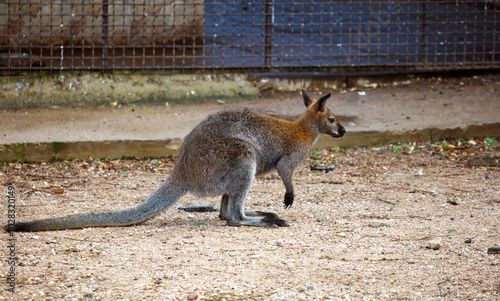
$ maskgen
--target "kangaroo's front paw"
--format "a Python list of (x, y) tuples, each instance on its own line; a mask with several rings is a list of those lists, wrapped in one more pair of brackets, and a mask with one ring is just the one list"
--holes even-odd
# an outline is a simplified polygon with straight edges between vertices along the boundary
[(294, 193), (292, 192), (288, 193), (285, 193), (284, 202), (284, 206), (285, 208), (289, 208), (293, 205), (294, 199)]

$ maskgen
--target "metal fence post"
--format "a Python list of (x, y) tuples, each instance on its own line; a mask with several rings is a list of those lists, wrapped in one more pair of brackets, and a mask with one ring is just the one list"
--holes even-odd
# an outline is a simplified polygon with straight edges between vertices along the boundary
[(108, 64), (108, 34), (109, 36), (108, 27), (108, 6), (109, 8), (108, 0), (103, 0), (102, 7), (102, 48), (103, 46), (102, 54), (103, 58), (102, 59), (102, 67), (107, 70)]
[(265, 15), (266, 15), (265, 20), (265, 66), (268, 68), (272, 68), (272, 44), (273, 22), (273, 0), (266, 0)]

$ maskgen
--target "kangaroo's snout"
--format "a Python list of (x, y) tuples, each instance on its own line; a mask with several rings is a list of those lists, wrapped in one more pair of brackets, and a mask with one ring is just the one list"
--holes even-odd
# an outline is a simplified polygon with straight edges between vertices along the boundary
[(343, 137), (346, 132), (345, 128), (341, 125), (339, 123), (338, 128), (338, 135), (339, 137)]

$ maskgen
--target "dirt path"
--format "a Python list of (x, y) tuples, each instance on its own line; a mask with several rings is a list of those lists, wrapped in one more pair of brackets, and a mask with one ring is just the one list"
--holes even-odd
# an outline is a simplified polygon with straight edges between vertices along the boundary
[[(282, 209), (283, 186), (276, 173), (257, 179), (247, 199), (247, 206), (277, 213), (292, 225), (288, 228), (230, 228), (217, 218), (217, 213), (185, 213), (174, 208), (142, 225), (123, 228), (104, 228), (15, 234), (16, 270), (16, 295), (12, 295), (3, 280), (0, 299), (18, 300), (185, 300), (189, 298), (202, 300), (497, 300), (500, 296), (500, 254), (488, 254), (487, 248), (500, 244), (500, 172), (498, 168), (481, 168), (468, 165), (466, 161), (470, 156), (495, 151), (479, 140), (475, 146), (455, 143), (450, 146), (445, 143), (433, 144), (397, 145), (373, 149), (353, 149), (314, 153), (310, 163), (336, 167), (329, 173), (310, 171), (307, 161), (296, 174), (296, 204), (290, 209)], [(139, 203), (165, 179), (174, 164), (173, 160), (120, 160), (108, 162), (86, 161), (10, 165), (1, 167), (2, 195), (7, 191), (7, 173), (10, 169), (12, 185), (16, 190), (17, 219), (21, 221), (91, 211), (127, 208)], [(11, 268), (6, 260), (0, 261), (2, 279)], [(435, 250), (427, 247), (432, 239), (440, 239), (440, 248)], [(7, 252), (8, 234), (4, 232), (2, 254)], [(178, 204), (194, 201), (194, 197), (186, 196)], [(0, 218), (2, 225), (8, 221), (4, 213)], [(209, 199), (218, 205), (218, 199)]]

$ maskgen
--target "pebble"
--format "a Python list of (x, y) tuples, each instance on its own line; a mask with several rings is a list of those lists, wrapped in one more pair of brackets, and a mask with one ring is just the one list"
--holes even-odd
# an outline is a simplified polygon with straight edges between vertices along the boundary
[(438, 250), (442, 247), (441, 240), (440, 238), (435, 238), (427, 242), (427, 248), (433, 249), (434, 250)]
[(384, 222), (379, 220), (370, 220), (368, 224), (371, 227), (375, 228), (380, 227), (387, 226), (387, 223)]
[(195, 293), (191, 293), (187, 295), (187, 300), (196, 300), (198, 299), (198, 295)]

